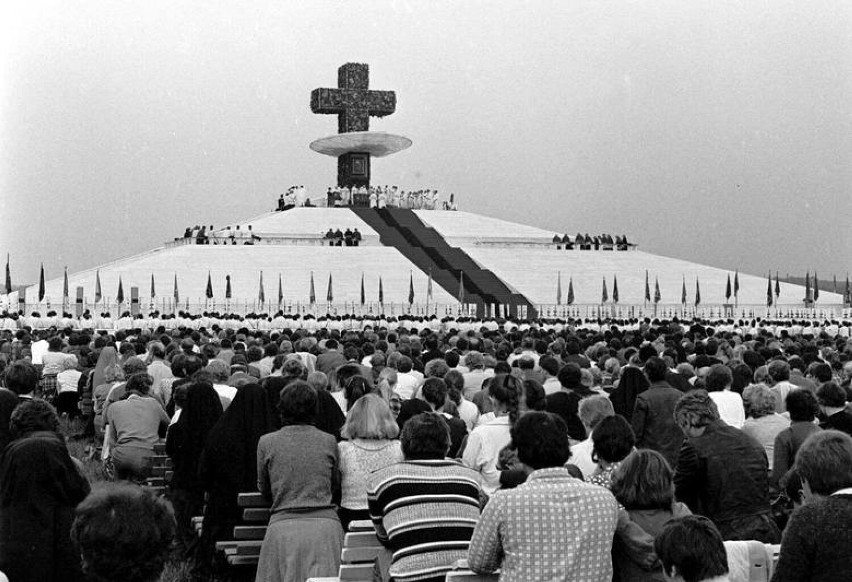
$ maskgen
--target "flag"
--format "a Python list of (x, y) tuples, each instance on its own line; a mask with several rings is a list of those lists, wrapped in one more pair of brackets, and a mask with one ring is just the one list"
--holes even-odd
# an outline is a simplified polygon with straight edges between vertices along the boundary
[(811, 289), (809, 272), (806, 272), (805, 291), (805, 302), (808, 303), (810, 302), (812, 298), (811, 293)]
[(333, 294), (332, 279), (332, 275), (330, 272), (328, 281), (327, 298), (327, 302), (332, 304), (333, 300)]
[(733, 290), (735, 298), (737, 298), (740, 287), (738, 276), (738, 269), (735, 273), (734, 283), (734, 287)]
[(655, 277), (655, 283), (654, 302), (655, 304), (660, 302), (661, 300), (661, 294), (658, 279), (659, 278)]
[(603, 304), (607, 302), (609, 298), (607, 288), (605, 277), (603, 277), (602, 280), (602, 290), (601, 303)]
[(572, 305), (575, 299), (573, 285), (573, 279), (571, 276), (569, 279), (569, 285), (567, 293), (566, 302), (567, 305)]
[(124, 296), (123, 285), (121, 275), (119, 278), (119, 282), (117, 294), (116, 298), (118, 303), (122, 304), (124, 300)]
[(150, 295), (151, 299), (154, 299), (156, 295), (155, 288), (155, 282), (154, 275), (152, 272), (151, 278)]
[(265, 303), (265, 292), (263, 282), (263, 271), (260, 270), (259, 281), (258, 301), (261, 305)]
[(211, 274), (209, 270), (208, 272), (208, 279), (206, 289), (206, 295), (207, 299), (212, 299), (213, 297), (213, 292)]
[(682, 290), (681, 303), (685, 306), (687, 302), (687, 292), (685, 282), (685, 276), (683, 276), (682, 286)]
[(362, 306), (366, 303), (365, 286), (365, 284), (364, 275), (362, 271), (361, 285), (360, 288), (360, 302)]
[(619, 294), (617, 282), (617, 275), (614, 275), (613, 287), (612, 298), (614, 304), (617, 304), (619, 301)]
[(767, 295), (766, 299), (767, 303), (767, 307), (771, 307), (773, 304), (773, 295), (772, 282), (771, 271), (768, 277)]
[(645, 301), (646, 303), (650, 301), (651, 299), (649, 283), (649, 275), (647, 269), (646, 271), (645, 292)]
[(779, 278), (778, 271), (776, 271), (775, 289), (775, 293), (776, 303), (777, 303), (778, 298), (780, 295), (780, 291), (781, 291)]
[(695, 303), (696, 308), (701, 302), (700, 286), (698, 277), (696, 277), (696, 282)]
[(226, 275), (226, 287), (225, 298), (227, 299), (231, 299), (232, 295), (231, 281), (231, 277), (230, 275)]
[(835, 294), (838, 293), (837, 285), (837, 281), (836, 274), (834, 274), (833, 277), (833, 291)]
[(311, 271), (310, 279), (309, 302), (313, 306), (316, 302), (316, 297), (314, 279), (313, 271)]
[(846, 277), (845, 292), (845, 303), (852, 303), (852, 287), (850, 287), (850, 281), (848, 273)]
[(379, 277), (378, 298), (379, 304), (382, 305), (384, 301), (383, 284), (381, 276)]
[(728, 272), (727, 279), (726, 290), (725, 294), (726, 300), (729, 300), (732, 294), (732, 290), (730, 274)]
[(67, 265), (64, 270), (64, 274), (63, 295), (63, 304), (65, 299), (68, 299), (69, 295), (69, 284), (67, 270)]
[(281, 274), (279, 273), (278, 299), (278, 307), (280, 308), (283, 301), (284, 296), (283, 291), (283, 283)]
[(557, 305), (561, 305), (562, 298), (561, 279), (561, 272), (558, 272), (556, 299)]
[(95, 303), (99, 302), (102, 298), (101, 282), (99, 276), (99, 269), (96, 273), (95, 299)]
[(433, 298), (433, 292), (432, 275), (431, 270), (430, 268), (429, 273), (427, 285), (427, 303), (429, 303)]
[(464, 275), (463, 271), (460, 271), (459, 287), (458, 298), (459, 303), (463, 304), (465, 299), (465, 294), (464, 283), (463, 279)]
[(815, 272), (813, 280), (813, 301), (816, 302), (819, 298), (819, 288), (818, 277), (816, 271)]
[(12, 291), (12, 286), (10, 268), (10, 256), (7, 252), (7, 260), (5, 274), (5, 284), (6, 294), (10, 294)]
[(40, 269), (39, 295), (39, 301), (43, 300), (45, 296), (45, 280), (43, 262)]
[(174, 280), (173, 299), (174, 297), (175, 307), (176, 307), (180, 300), (179, 290), (178, 286), (178, 282), (176, 273), (175, 272)]
[(413, 276), (413, 272), (410, 271), (410, 285), (409, 290), (408, 301), (409, 305), (413, 305), (414, 299), (414, 291)]

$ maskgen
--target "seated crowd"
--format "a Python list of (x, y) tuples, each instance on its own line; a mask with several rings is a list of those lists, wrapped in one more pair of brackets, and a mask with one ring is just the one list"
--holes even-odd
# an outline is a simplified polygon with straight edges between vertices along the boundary
[(235, 231), (231, 226), (226, 226), (226, 233), (219, 233), (214, 230), (214, 226), (210, 224), (209, 228), (197, 225), (193, 227), (187, 227), (182, 238), (188, 240), (193, 244), (202, 245), (235, 245), (239, 244), (246, 245), (252, 245), (263, 239), (252, 232), (252, 226), (248, 225), (248, 230), (240, 230), (240, 225), (236, 225)]
[(628, 242), (626, 235), (617, 235), (614, 237), (610, 234), (603, 234), (591, 236), (587, 233), (585, 235), (578, 233), (574, 238), (570, 237), (567, 233), (560, 237), (558, 234), (553, 237), (552, 242), (560, 251), (564, 247), (565, 250), (610, 250), (627, 251), (636, 246), (635, 243)]
[(323, 237), (329, 244), (329, 246), (359, 246), (362, 239), (362, 236), (357, 227), (353, 230), (348, 227), (344, 233), (339, 228), (334, 230), (330, 227)]
[[(378, 540), (394, 552), (389, 572), (394, 581), (441, 580), (462, 559), (471, 570), (509, 581), (736, 580), (753, 565), (749, 548), (759, 542), (774, 580), (846, 580), (852, 569), (852, 392), (852, 339), (842, 334), (790, 332), (791, 328), (640, 321), (634, 325), (462, 325), (452, 320), (435, 329), (414, 320), (351, 329), (305, 328), (289, 320), (273, 331), (219, 326), (112, 330), (70, 329), (0, 331), (0, 448), (0, 570), (14, 580), (155, 580), (169, 556), (187, 563), (197, 580), (227, 575), (228, 563), (216, 549), (240, 521), (239, 493), (258, 491), (272, 508), (254, 576), (259, 582), (337, 576), (346, 526), (356, 520), (372, 520)], [(137, 487), (147, 479), (154, 447), (163, 440), (174, 467), (166, 504)], [(65, 444), (79, 439), (100, 453), (106, 473), (122, 483), (92, 487)], [(61, 431), (60, 416), (74, 419), (75, 432)], [(769, 545), (781, 543), (775, 567)], [(192, 522), (203, 515), (200, 538)]]

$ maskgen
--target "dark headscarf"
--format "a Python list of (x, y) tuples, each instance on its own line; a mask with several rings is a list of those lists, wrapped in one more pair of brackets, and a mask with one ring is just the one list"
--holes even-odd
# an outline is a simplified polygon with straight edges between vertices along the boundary
[(618, 386), (611, 392), (610, 397), (615, 413), (631, 421), (634, 408), (637, 396), (649, 388), (649, 382), (640, 368), (629, 366), (622, 370)]
[(0, 457), (2, 457), (2, 453), (6, 446), (13, 440), (10, 429), (10, 420), (12, 412), (18, 404), (18, 396), (12, 391), (5, 389), (0, 389)]
[(217, 476), (225, 476), (231, 485), (239, 491), (253, 491), (256, 487), (257, 445), (261, 436), (276, 429), (276, 414), (269, 404), (266, 393), (257, 383), (241, 386), (228, 408), (209, 432), (203, 456), (206, 463), (214, 463), (218, 467)]
[[(317, 410), (315, 426), (322, 431), (332, 435), (340, 441), (340, 431), (345, 421), (345, 416), (333, 396), (325, 390), (318, 390), (317, 395)], [(272, 410), (276, 416), (276, 429), (281, 427), (278, 406), (281, 392), (289, 383), (299, 379), (294, 377), (290, 378), (269, 376), (262, 383)]]
[(170, 430), (166, 445), (168, 454), (172, 457), (175, 466), (172, 482), (173, 487), (181, 489), (189, 489), (199, 486), (198, 477), (198, 463), (209, 433), (222, 415), (223, 409), (218, 395), (212, 385), (206, 382), (192, 383), (187, 390), (186, 403), (182, 408), (179, 420)]

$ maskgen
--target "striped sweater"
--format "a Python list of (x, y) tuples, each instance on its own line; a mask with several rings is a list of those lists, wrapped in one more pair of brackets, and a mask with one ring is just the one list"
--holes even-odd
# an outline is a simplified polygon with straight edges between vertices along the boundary
[(466, 558), (469, 542), (478, 520), (480, 511), (480, 490), (477, 473), (454, 460), (418, 460), (394, 464), (374, 472), (370, 477), (368, 489), (368, 505), (379, 539), (394, 551), (390, 574), (396, 582), (410, 582), (436, 579), (442, 580), (455, 561)]

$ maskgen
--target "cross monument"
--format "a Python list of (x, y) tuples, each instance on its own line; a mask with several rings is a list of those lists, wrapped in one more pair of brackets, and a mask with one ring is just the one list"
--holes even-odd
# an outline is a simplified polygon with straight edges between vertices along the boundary
[(311, 109), (314, 114), (338, 114), (338, 135), (317, 140), (310, 145), (313, 150), (338, 158), (338, 186), (370, 186), (370, 156), (383, 157), (411, 146), (411, 141), (401, 136), (369, 131), (370, 117), (382, 117), (394, 113), (396, 105), (396, 94), (392, 91), (369, 90), (369, 65), (360, 63), (347, 63), (338, 68), (338, 88), (316, 88), (311, 93)]

